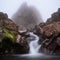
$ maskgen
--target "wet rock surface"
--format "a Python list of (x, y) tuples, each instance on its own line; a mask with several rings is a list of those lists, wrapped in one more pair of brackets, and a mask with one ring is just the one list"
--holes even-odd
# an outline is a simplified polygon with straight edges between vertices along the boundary
[(58, 11), (53, 13), (50, 18), (48, 18), (46, 22), (49, 23), (53, 22), (56, 21), (54, 22), (60, 21), (60, 9), (59, 7)]
[[(28, 33), (31, 31), (29, 30), (28, 30), (20, 26), (17, 26), (11, 19), (10, 20), (6, 14), (6, 17), (4, 13), (1, 13), (0, 16), (0, 55), (4, 55), (17, 54), (24, 54), (29, 53), (29, 47), (30, 49), (29, 44), (30, 40), (32, 40), (36, 37), (30, 36)], [(41, 46), (39, 50), (39, 52), (41, 52), (47, 54), (56, 55), (60, 55), (60, 9), (59, 7), (58, 11), (52, 14), (51, 18), (47, 19), (47, 21), (45, 22), (43, 22), (38, 25), (36, 25), (34, 29), (32, 29), (33, 34), (37, 34), (35, 35), (39, 36), (39, 41), (38, 42)]]
[[(42, 28), (43, 32), (42, 35), (41, 33), (42, 37), (39, 42), (41, 42), (41, 49), (40, 47), (39, 52), (42, 52), (46, 54), (56, 55), (60, 55), (60, 22), (59, 19), (60, 21), (59, 17), (60, 16), (59, 13), (60, 8), (57, 13), (56, 11), (57, 16), (56, 14), (55, 16), (55, 13), (51, 15), (53, 15), (50, 19), (52, 20), (47, 20), (47, 21), (43, 27)], [(56, 20), (54, 19), (57, 18)], [(42, 43), (41, 41), (42, 39)], [(52, 19), (52, 17), (53, 17), (53, 18)], [(41, 32), (41, 31), (40, 30), (40, 32)]]
[(44, 39), (43, 38), (45, 37), (43, 33), (44, 32), (43, 29), (44, 25), (45, 27), (45, 23), (40, 23), (40, 24), (35, 26), (34, 31), (35, 34), (39, 36), (39, 42), (37, 43), (41, 44), (42, 43)]
[(4, 55), (17, 54), (24, 54), (29, 52), (29, 46), (26, 40), (26, 35), (25, 34), (27, 33), (24, 32), (20, 33), (19, 30), (19, 26), (16, 25), (12, 20), (8, 18), (7, 14), (2, 13), (1, 11), (0, 14), (0, 55)]

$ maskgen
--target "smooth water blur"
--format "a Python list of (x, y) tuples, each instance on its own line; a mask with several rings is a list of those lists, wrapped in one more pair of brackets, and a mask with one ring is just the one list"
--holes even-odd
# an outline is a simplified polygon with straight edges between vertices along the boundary
[(44, 54), (40, 53), (36, 53), (34, 54), (27, 54), (17, 55), (21, 57), (33, 58), (38, 58), (45, 57), (49, 57)]
[(9, 56), (2, 56), (0, 59), (1, 60), (60, 60), (60, 57), (51, 55), (41, 54), (43, 53), (38, 53), (39, 47), (42, 45), (38, 45), (39, 37), (31, 32), (27, 33), (31, 35), (30, 37), (30, 41), (31, 40), (29, 44), (30, 47), (29, 54), (20, 54)]
[(31, 32), (29, 34), (34, 37), (33, 40), (30, 41), (29, 46), (30, 47), (29, 54), (34, 54), (32, 55), (38, 54), (39, 49), (41, 45), (38, 44), (39, 38), (38, 36)]
[(22, 54), (24, 55), (20, 55), (8, 56), (2, 56), (0, 59), (3, 60), (60, 60), (60, 57), (56, 56), (52, 56), (43, 54), (34, 55), (30, 54)]

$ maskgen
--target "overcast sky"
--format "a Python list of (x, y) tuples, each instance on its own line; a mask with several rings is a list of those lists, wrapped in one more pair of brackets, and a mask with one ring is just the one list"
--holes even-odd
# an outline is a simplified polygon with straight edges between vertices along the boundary
[(42, 16), (43, 20), (46, 21), (46, 19), (50, 17), (53, 12), (57, 11), (58, 8), (60, 8), (60, 0), (0, 0), (0, 12), (3, 12), (8, 14), (9, 18), (13, 17), (12, 16), (18, 9), (20, 7), (22, 3), (27, 2), (27, 4), (32, 6), (36, 7), (39, 12)]

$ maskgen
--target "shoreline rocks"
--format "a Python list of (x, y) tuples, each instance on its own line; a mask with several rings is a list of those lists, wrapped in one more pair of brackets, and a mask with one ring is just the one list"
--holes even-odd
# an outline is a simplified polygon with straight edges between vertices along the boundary
[[(57, 11), (55, 15), (55, 13), (51, 15), (53, 16), (49, 19), (47, 21), (43, 27), (42, 26), (43, 33), (41, 34), (42, 36), (41, 41), (40, 39), (41, 44), (41, 48), (39, 49), (39, 53), (40, 52), (51, 55), (60, 55), (60, 20), (59, 22), (60, 18), (59, 19), (60, 15), (59, 11), (60, 9), (58, 9), (58, 13)], [(41, 43), (42, 38), (43, 40)], [(54, 19), (57, 18), (56, 20)]]
[[(29, 47), (30, 49), (27, 39), (29, 39), (27, 38), (31, 36), (27, 35), (27, 32), (31, 32), (29, 30), (25, 30), (25, 28), (21, 27), (21, 29), (19, 25), (18, 27), (11, 19), (10, 20), (6, 14), (6, 17), (4, 13), (1, 13), (0, 16), (1, 14), (0, 19), (0, 54), (11, 54), (9, 53), (14, 54), (24, 54), (29, 53)], [(52, 14), (51, 18), (47, 19), (48, 20), (44, 23), (45, 22), (38, 24), (40, 25), (36, 25), (34, 29), (32, 29), (34, 34), (38, 35), (40, 39), (39, 38), (39, 42), (38, 42), (41, 46), (39, 50), (39, 52), (40, 52), (51, 55), (60, 55), (60, 9), (59, 7), (58, 11)]]
[[(0, 12), (0, 55), (5, 55), (16, 54), (20, 53), (18, 54), (24, 54), (29, 52), (29, 46), (25, 38), (25, 34), (24, 36), (21, 34), (24, 34), (24, 32), (20, 34), (18, 33), (19, 31), (19, 26), (18, 26), (10, 19), (9, 19), (7, 14)], [(16, 36), (19, 36), (17, 35), (22, 36), (20, 38)], [(19, 42), (17, 44), (17, 40), (18, 38)], [(22, 26), (22, 28), (23, 28), (23, 27)]]

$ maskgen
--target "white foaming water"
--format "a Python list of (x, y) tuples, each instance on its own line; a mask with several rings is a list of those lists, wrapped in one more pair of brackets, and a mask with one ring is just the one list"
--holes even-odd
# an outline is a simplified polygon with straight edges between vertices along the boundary
[(38, 57), (36, 56), (40, 57), (38, 56), (43, 56), (44, 54), (38, 52), (41, 45), (38, 44), (39, 38), (39, 37), (32, 32), (30, 32), (26, 33), (30, 35), (30, 38), (27, 39), (30, 41), (29, 45), (30, 49), (28, 54), (23, 54), (20, 56), (24, 56), (33, 57)]
[[(16, 55), (20, 57), (25, 57), (29, 59), (27, 60), (30, 60), (30, 58), (34, 58), (33, 60), (36, 58), (40, 58), (35, 60), (40, 60), (42, 58), (43, 59), (55, 57), (55, 56), (48, 55), (41, 53), (38, 52), (41, 45), (38, 44), (39, 38), (38, 36), (31, 32), (27, 33), (30, 34), (30, 38), (27, 40), (31, 40), (30, 41), (29, 45), (30, 49), (28, 54)], [(32, 60), (33, 59), (31, 59), (31, 60)]]
[[(38, 53), (40, 46), (38, 43), (39, 39), (39, 37), (31, 32), (29, 33), (32, 37), (33, 36), (34, 39), (32, 41), (30, 41), (29, 46), (30, 47), (29, 54), (38, 54)], [(34, 38), (34, 37), (35, 37), (36, 38)]]

